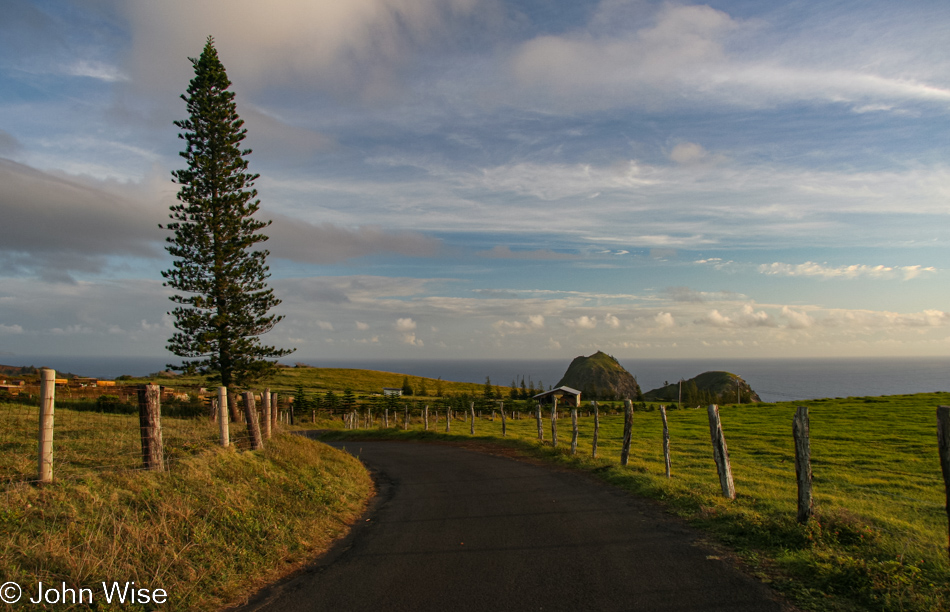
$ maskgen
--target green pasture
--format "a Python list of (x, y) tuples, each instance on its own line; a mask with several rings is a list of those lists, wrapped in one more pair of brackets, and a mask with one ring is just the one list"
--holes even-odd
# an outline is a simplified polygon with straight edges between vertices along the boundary
[[(281, 393), (293, 394), (298, 387), (303, 387), (307, 393), (323, 393), (330, 390), (339, 395), (347, 388), (357, 395), (381, 394), (384, 387), (402, 388), (405, 378), (416, 392), (419, 400), (435, 396), (439, 387), (444, 395), (459, 395), (482, 396), (484, 389), (484, 383), (457, 382), (381, 371), (347, 368), (281, 367), (275, 375), (260, 382), (252, 387), (257, 391), (268, 388)], [(212, 386), (206, 377), (181, 375), (161, 378), (138, 378), (122, 380), (120, 384), (140, 384), (149, 382), (183, 388)], [(507, 395), (511, 387), (499, 387), (493, 383), (493, 388)], [(418, 394), (418, 390), (424, 387), (426, 392), (424, 396)]]
[[(720, 412), (738, 495), (734, 502), (722, 498), (711, 448), (706, 409), (670, 409), (668, 415), (671, 443), (672, 479), (665, 478), (662, 444), (662, 424), (659, 410), (639, 410), (635, 413), (629, 466), (619, 467), (623, 416), (601, 416), (597, 459), (590, 458), (594, 419), (581, 408), (577, 456), (570, 456), (571, 424), (569, 411), (561, 409), (558, 424), (558, 449), (552, 449), (550, 413), (544, 410), (544, 444), (538, 444), (534, 415), (507, 421), (508, 444), (549, 460), (592, 471), (609, 482), (665, 502), (669, 508), (710, 532), (718, 541), (731, 547), (759, 574), (808, 610), (950, 610), (950, 570), (944, 484), (939, 467), (936, 437), (936, 406), (950, 403), (950, 393), (808, 401), (788, 403), (721, 406)], [(796, 524), (796, 490), (792, 419), (797, 405), (809, 406), (816, 515), (806, 527)], [(436, 424), (430, 417), (430, 432), (423, 432), (417, 415), (409, 432), (402, 432), (402, 420), (388, 432), (373, 430), (339, 432), (333, 435), (445, 438), (444, 412)], [(501, 439), (501, 417), (491, 421), (485, 411), (474, 427), (477, 439)], [(469, 424), (460, 420), (452, 422), (452, 439), (469, 438)]]

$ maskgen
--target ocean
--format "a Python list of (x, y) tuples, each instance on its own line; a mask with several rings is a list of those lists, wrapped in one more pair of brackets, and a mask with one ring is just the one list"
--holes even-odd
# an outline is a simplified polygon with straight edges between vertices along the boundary
[[(735, 373), (745, 379), (764, 401), (783, 401), (841, 397), (891, 395), (950, 390), (950, 357), (931, 358), (795, 359), (726, 359), (676, 360), (621, 359), (620, 363), (636, 377), (642, 389), (647, 391), (680, 379), (687, 379), (706, 371), (723, 370)], [(524, 379), (549, 387), (557, 383), (569, 365), (571, 359), (507, 360), (502, 359), (462, 360), (340, 360), (295, 358), (294, 361), (314, 366), (370, 369), (456, 381), (484, 383), (487, 376), (494, 385), (506, 386)], [(165, 364), (176, 361), (169, 357), (85, 357), (18, 356), (0, 358), (8, 365), (34, 365), (90, 377), (113, 378), (124, 374), (142, 376), (165, 369)]]

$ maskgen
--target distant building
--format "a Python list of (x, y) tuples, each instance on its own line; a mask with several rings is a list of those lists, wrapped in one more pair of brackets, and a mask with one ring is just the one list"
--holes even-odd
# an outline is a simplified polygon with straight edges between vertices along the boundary
[(12, 381), (9, 383), (4, 379), (0, 385), (0, 391), (6, 392), (11, 395), (14, 396), (18, 395), (25, 387), (24, 381)]
[(562, 386), (551, 390), (540, 393), (532, 397), (537, 401), (542, 403), (553, 402), (554, 398), (557, 398), (559, 405), (575, 407), (579, 407), (581, 400), (581, 391), (566, 386)]
[(383, 387), (383, 396), (402, 396), (403, 393), (402, 388), (397, 388)]

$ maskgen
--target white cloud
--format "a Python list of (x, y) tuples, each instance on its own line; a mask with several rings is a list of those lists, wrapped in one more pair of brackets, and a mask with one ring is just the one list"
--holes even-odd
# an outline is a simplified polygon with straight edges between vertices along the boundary
[(620, 327), (620, 322), (617, 316), (607, 313), (604, 318), (604, 324), (612, 329), (616, 329)]
[(367, 323), (359, 321), (355, 321), (355, 325), (358, 331), (365, 331), (369, 329), (369, 325)]
[(415, 330), (417, 326), (416, 322), (411, 319), (413, 318), (399, 318), (396, 323), (395, 327), (397, 331), (408, 331)]
[(247, 0), (206, 0), (196, 3), (186, 0), (164, 0), (160, 2), (118, 2), (131, 26), (132, 52), (128, 62), (128, 71), (140, 87), (180, 90), (188, 81), (191, 68), (185, 57), (198, 57), (209, 33), (215, 37), (217, 49), (233, 81), (240, 86), (255, 89), (278, 85), (320, 87), (336, 93), (356, 92), (365, 97), (376, 98), (391, 90), (395, 73), (423, 41), (443, 34), (454, 18), (468, 16), (482, 3), (477, 0), (351, 0), (345, 2), (314, 2), (310, 0), (284, 0), (276, 5)]
[(803, 329), (812, 327), (815, 323), (814, 319), (804, 311), (797, 310), (784, 306), (782, 309), (782, 314), (788, 321), (788, 326), (793, 329)]
[(529, 325), (534, 328), (539, 329), (544, 327), (545, 320), (543, 315), (532, 315), (528, 317)]
[(659, 312), (654, 318), (657, 327), (662, 328), (668, 328), (675, 327), (675, 322), (674, 318), (672, 314), (668, 312)]
[(769, 264), (763, 264), (758, 267), (759, 272), (768, 275), (795, 277), (818, 277), (826, 279), (850, 279), (862, 277), (877, 278), (892, 278), (900, 276), (907, 280), (929, 273), (936, 272), (936, 268), (917, 265), (913, 266), (895, 267), (880, 265), (872, 266), (860, 264), (841, 266), (830, 266), (809, 261), (801, 264), (792, 264), (777, 262)]
[[(862, 23), (871, 32), (879, 26), (881, 35), (852, 43), (852, 48), (839, 48), (841, 36), (819, 39), (810, 33), (822, 28), (802, 28), (801, 33), (775, 32), (765, 21), (736, 19), (726, 13), (706, 6), (663, 3), (650, 18), (643, 15), (648, 9), (638, 2), (621, 3), (604, 1), (589, 24), (566, 34), (540, 36), (522, 45), (511, 61), (511, 71), (524, 96), (563, 110), (585, 110), (632, 106), (658, 109), (675, 105), (759, 107), (799, 102), (846, 103), (861, 111), (890, 109), (903, 101), (950, 103), (950, 93), (936, 68), (925, 74), (917, 65), (928, 60), (909, 58), (909, 49), (918, 46), (924, 55), (927, 42), (897, 39), (906, 44), (899, 47), (889, 40), (886, 24)], [(854, 29), (853, 20), (841, 28)]]
[(713, 164), (722, 162), (726, 160), (725, 156), (721, 154), (712, 154), (699, 144), (688, 142), (683, 142), (675, 145), (669, 155), (670, 160), (683, 165), (708, 164)]
[(22, 326), (17, 324), (11, 325), (0, 324), (0, 333), (9, 334), (22, 334), (23, 330)]
[(422, 347), (425, 345), (421, 339), (418, 339), (414, 333), (407, 333), (402, 335), (402, 340), (404, 343), (413, 346)]
[(319, 329), (326, 331), (333, 331), (334, 328), (331, 322), (325, 321), (317, 321), (316, 323)]
[(756, 311), (753, 306), (745, 303), (739, 311), (730, 315), (723, 315), (717, 308), (711, 311), (695, 323), (708, 325), (713, 327), (730, 328), (773, 327), (777, 325), (770, 315), (762, 310)]
[(82, 59), (76, 61), (65, 68), (64, 72), (72, 76), (87, 77), (108, 82), (126, 81), (129, 78), (116, 67), (102, 62)]
[(584, 315), (576, 318), (564, 320), (564, 324), (569, 327), (576, 329), (589, 330), (597, 328), (597, 318)]

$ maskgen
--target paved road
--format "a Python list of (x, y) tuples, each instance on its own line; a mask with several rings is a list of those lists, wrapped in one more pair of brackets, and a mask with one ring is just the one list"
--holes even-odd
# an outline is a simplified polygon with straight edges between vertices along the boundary
[(588, 476), (445, 445), (396, 442), (351, 442), (335, 444), (360, 457), (376, 474), (380, 492), (373, 507), (349, 537), (309, 570), (256, 595), (242, 611), (358, 611), (455, 612), (507, 610), (583, 611), (592, 610), (763, 612), (785, 610), (764, 586), (743, 575), (695, 543), (697, 534), (647, 502), (617, 491)]

